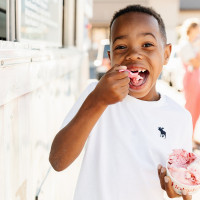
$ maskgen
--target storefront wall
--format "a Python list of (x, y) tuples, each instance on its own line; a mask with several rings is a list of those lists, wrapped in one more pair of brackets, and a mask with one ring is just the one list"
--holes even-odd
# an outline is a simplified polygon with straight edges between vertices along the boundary
[(63, 119), (66, 114), (83, 88), (88, 78), (87, 74), (88, 68), (88, 59), (87, 54), (79, 51), (74, 48), (64, 50), (48, 51), (41, 51), (37, 52), (21, 49), (6, 49), (7, 42), (3, 42), (4, 49), (0, 49), (0, 92), (0, 135), (1, 139), (0, 143), (0, 157), (1, 155), (0, 170), (1, 182), (0, 199), (11, 200), (19, 199), (24, 200), (34, 199), (38, 195), (41, 199), (56, 200), (54, 199), (64, 200), (68, 196), (72, 196), (74, 190), (66, 190), (66, 187), (73, 187), (73, 180), (75, 185), (75, 178), (72, 179), (70, 186), (67, 177), (73, 175), (68, 173), (68, 170), (62, 173), (62, 176), (51, 169), (48, 159), (51, 143), (56, 133), (58, 132)]
[[(80, 6), (83, 2), (72, 0), (65, 0), (62, 8), (64, 21), (58, 23), (59, 31), (57, 36), (50, 36), (45, 30), (49, 29), (50, 35), (52, 26), (56, 27), (56, 19), (40, 27), (46, 27), (44, 32), (38, 32), (42, 35), (37, 35), (37, 29), (30, 28), (28, 22), (22, 18), (27, 17), (29, 23), (32, 19), (32, 25), (41, 20), (37, 16), (37, 12), (31, 14), (30, 10), (41, 4), (46, 10), (48, 1), (40, 1), (26, 0), (16, 1), (16, 26), (10, 26), (15, 19), (14, 14), (10, 13), (8, 9), (12, 0), (7, 0), (7, 7), (4, 8), (5, 14), (13, 19), (11, 20), (6, 19), (7, 29), (6, 38), (7, 41), (1, 41), (2, 37), (5, 40), (5, 35), (0, 36), (0, 139), (0, 183), (1, 187), (0, 194), (0, 199), (5, 200), (66, 200), (72, 200), (73, 195), (81, 159), (77, 159), (68, 169), (62, 172), (55, 172), (51, 167), (49, 161), (49, 153), (52, 141), (58, 131), (65, 116), (86, 85), (89, 77), (89, 68), (88, 53), (82, 46), (85, 38), (81, 35), (85, 27), (79, 27), (79, 24), (84, 24), (84, 18), (88, 18), (85, 8)], [(22, 15), (18, 16), (20, 8), (19, 2), (24, 3), (22, 9), (28, 9), (23, 12), (28, 16)], [(84, 1), (89, 2), (87, 7), (92, 13), (91, 0)], [(34, 32), (34, 36), (29, 35), (30, 30)], [(49, 16), (48, 13), (43, 12), (44, 16)], [(52, 6), (49, 6), (51, 15)], [(21, 30), (20, 36), (20, 27), (24, 24)], [(51, 42), (49, 38), (54, 37)], [(46, 37), (42, 34), (47, 33)], [(0, 3), (6, 1), (0, 0)]]

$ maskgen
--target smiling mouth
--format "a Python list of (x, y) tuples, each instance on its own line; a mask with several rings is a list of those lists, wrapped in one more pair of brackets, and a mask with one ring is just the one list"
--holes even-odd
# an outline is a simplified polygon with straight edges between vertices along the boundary
[(129, 78), (130, 76), (130, 81), (129, 85), (133, 87), (138, 87), (143, 85), (146, 81), (149, 75), (149, 71), (144, 69), (137, 69), (139, 70), (129, 71), (131, 72)]

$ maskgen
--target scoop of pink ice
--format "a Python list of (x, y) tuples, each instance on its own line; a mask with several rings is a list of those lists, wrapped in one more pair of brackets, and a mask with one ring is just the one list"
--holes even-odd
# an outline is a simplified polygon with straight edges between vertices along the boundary
[(138, 83), (139, 80), (143, 79), (143, 77), (139, 75), (139, 72), (132, 72), (129, 70), (119, 70), (119, 72), (121, 72), (125, 71), (129, 72), (129, 73), (128, 77), (132, 79), (135, 83)]
[(171, 176), (177, 180), (179, 182), (186, 185), (199, 185), (200, 183), (200, 157), (191, 152), (188, 152), (183, 149), (175, 149), (169, 156), (167, 167), (169, 171)]

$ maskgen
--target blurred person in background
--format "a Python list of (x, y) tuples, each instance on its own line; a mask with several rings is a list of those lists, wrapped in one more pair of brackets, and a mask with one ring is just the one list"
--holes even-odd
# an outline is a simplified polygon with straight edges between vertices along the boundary
[[(186, 102), (185, 107), (191, 113), (193, 122), (193, 141), (194, 139), (194, 132), (196, 123), (200, 115), (200, 22), (198, 19), (194, 18), (190, 18), (185, 21), (182, 26), (182, 30), (180, 42), (180, 57), (184, 66), (185, 70), (185, 73), (183, 81), (183, 85), (185, 98)], [(195, 140), (194, 143), (196, 143)]]

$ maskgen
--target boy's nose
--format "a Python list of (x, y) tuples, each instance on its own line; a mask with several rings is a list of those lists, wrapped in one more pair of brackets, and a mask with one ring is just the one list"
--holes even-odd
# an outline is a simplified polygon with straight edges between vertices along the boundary
[(141, 60), (142, 59), (142, 55), (136, 50), (134, 49), (130, 51), (129, 51), (127, 55), (126, 56), (126, 60)]

